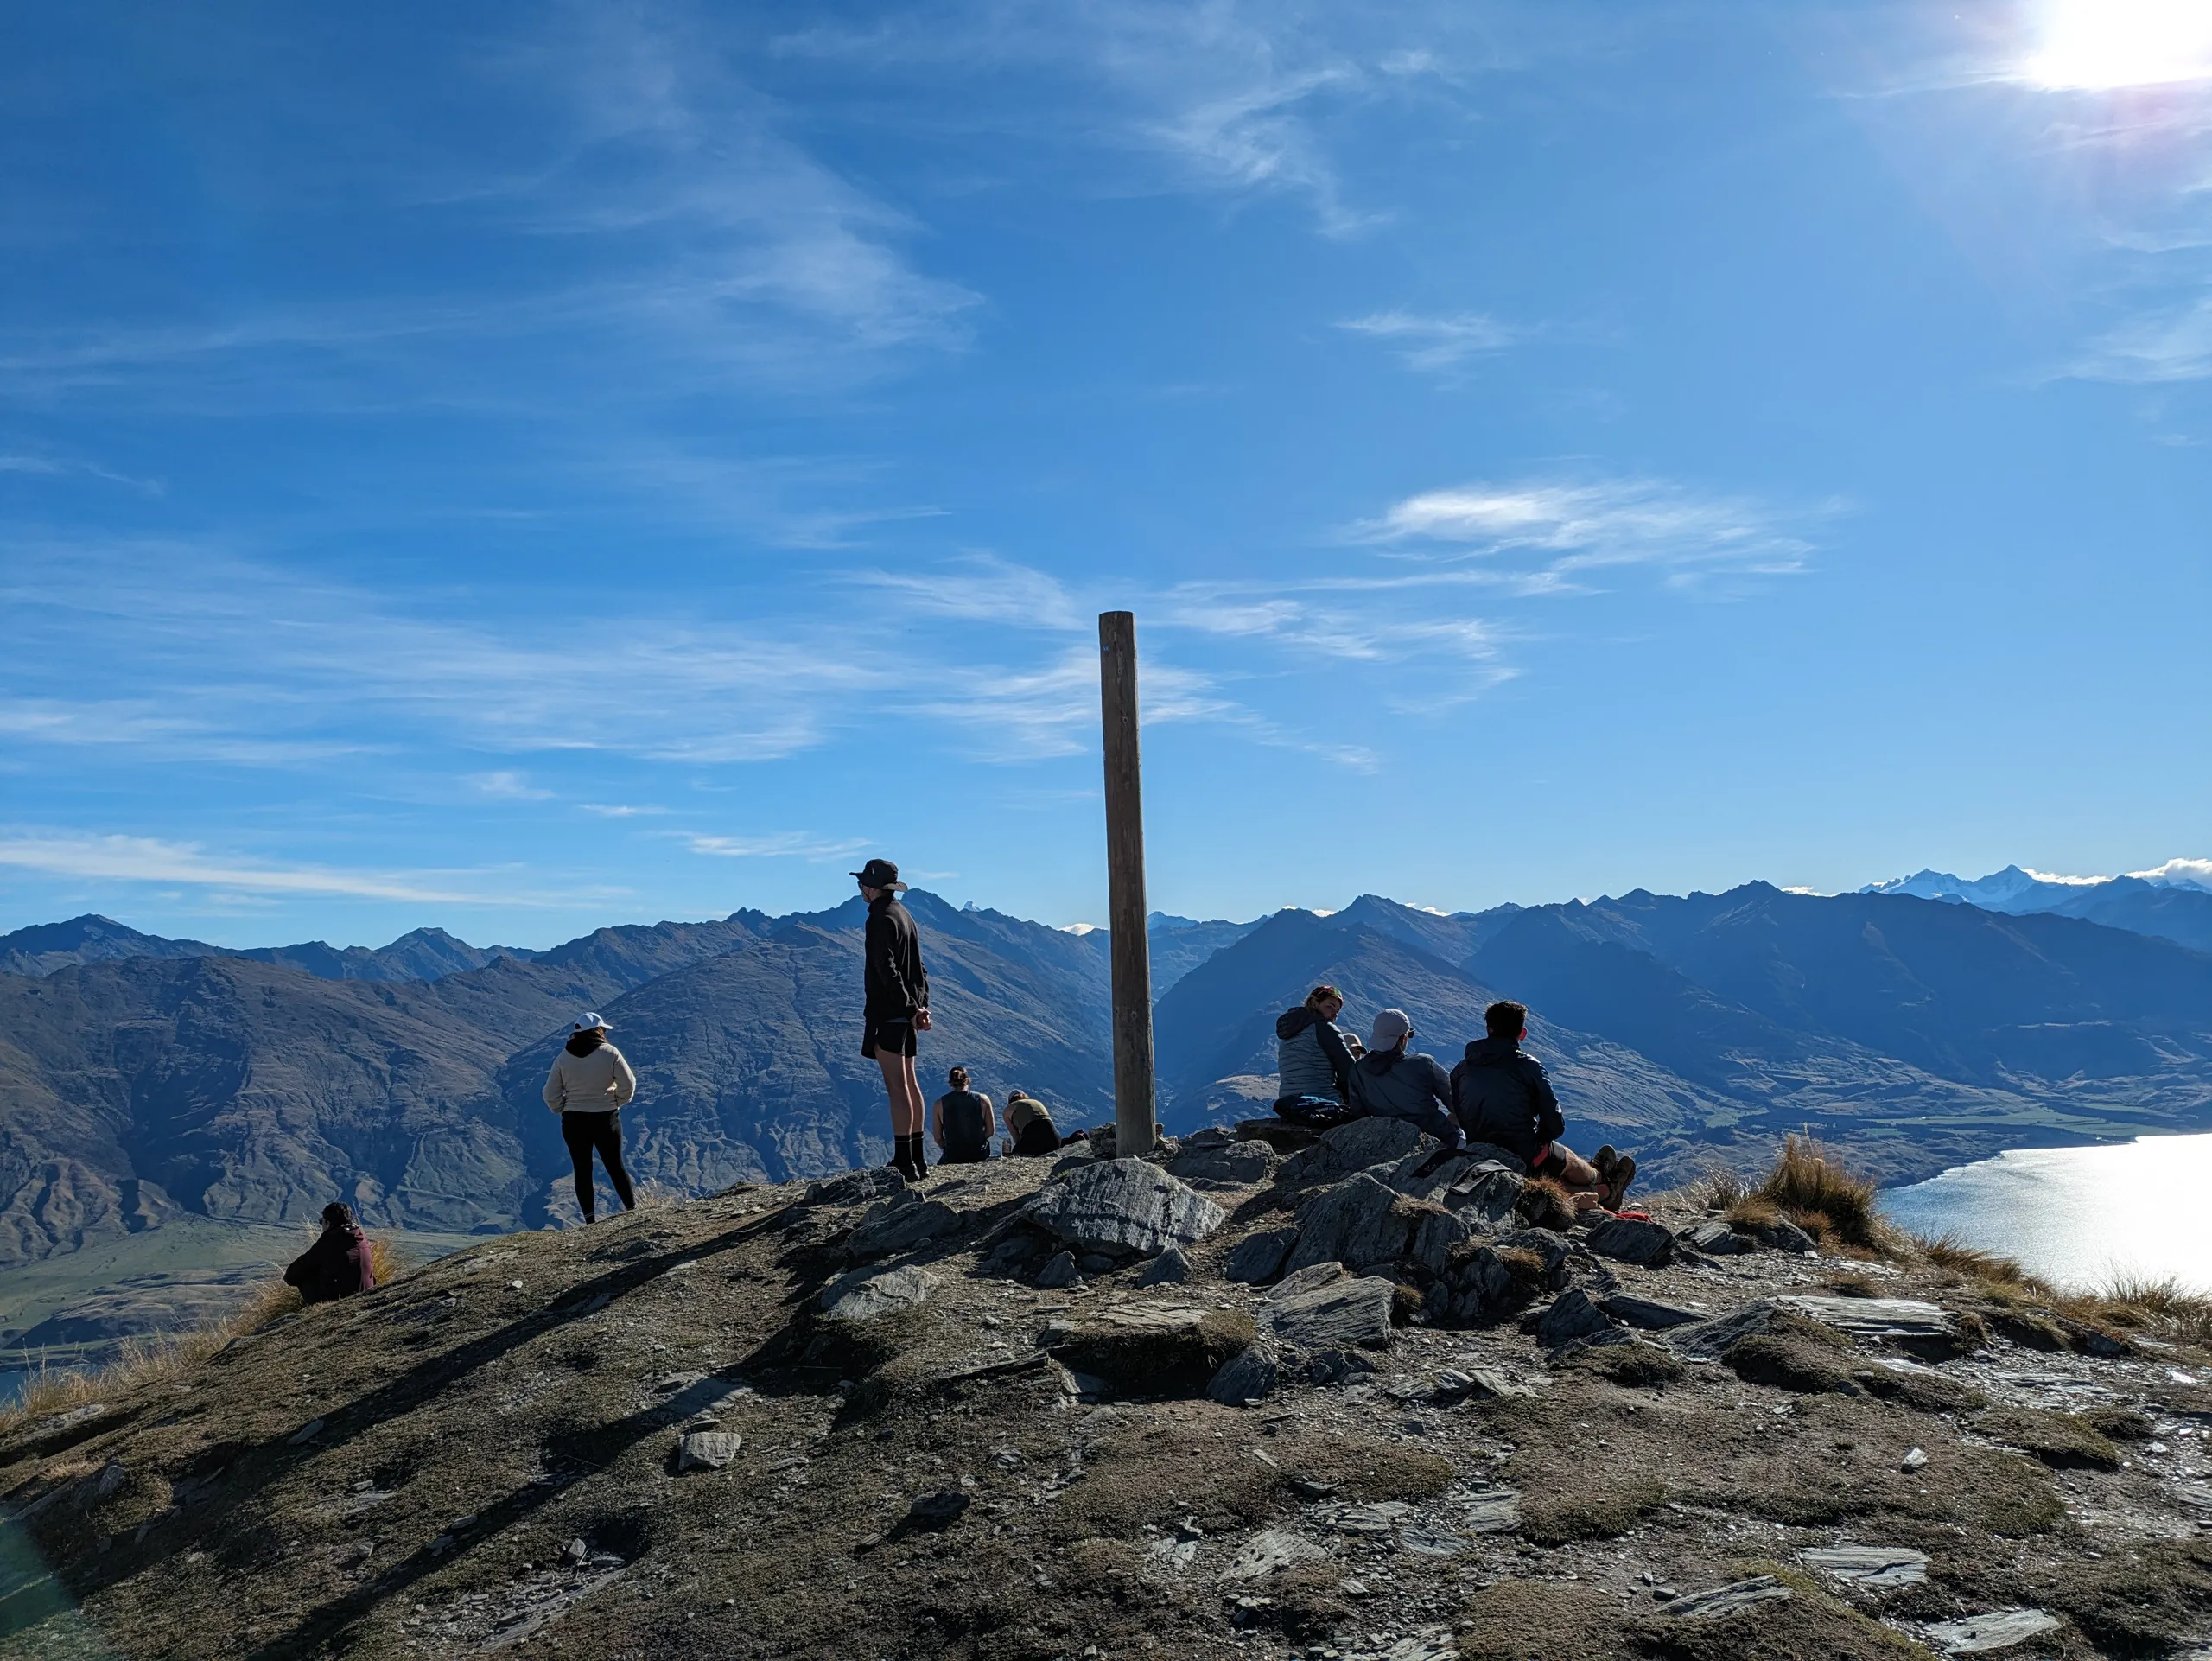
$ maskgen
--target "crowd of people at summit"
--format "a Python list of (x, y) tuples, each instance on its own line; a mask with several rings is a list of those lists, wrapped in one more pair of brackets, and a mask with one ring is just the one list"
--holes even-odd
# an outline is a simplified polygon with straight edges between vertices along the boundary
[[(1369, 1116), (1406, 1119), (1454, 1150), (1477, 1144), (1509, 1152), (1534, 1175), (1556, 1182), (1578, 1206), (1618, 1210), (1637, 1169), (1634, 1158), (1604, 1146), (1587, 1160), (1561, 1142), (1565, 1118), (1541, 1063), (1522, 1048), (1529, 1012), (1520, 1002), (1496, 1002), (1485, 1012), (1486, 1035), (1466, 1044), (1463, 1059), (1447, 1073), (1434, 1056), (1411, 1048), (1416, 1028), (1404, 1010), (1386, 1007), (1374, 1015), (1365, 1043), (1338, 1025), (1345, 1001), (1338, 989), (1324, 983), (1277, 1020), (1280, 1119), (1319, 1130)], [(931, 1030), (929, 983), (914, 920), (898, 897), (906, 888), (893, 862), (875, 858), (854, 875), (868, 907), (864, 932), (862, 1055), (879, 1061), (889, 1104), (896, 1170), (916, 1181), (928, 1171), (927, 1142), (935, 1142), (939, 1165), (988, 1160), (1001, 1133), (999, 1109), (963, 1065), (950, 1068), (947, 1091), (925, 1109), (916, 1072), (918, 1034)], [(638, 1079), (598, 1012), (585, 1012), (553, 1060), (541, 1094), (546, 1107), (559, 1116), (582, 1222), (596, 1219), (594, 1158), (601, 1164), (625, 1210), (635, 1208), (636, 1193), (624, 1161), (620, 1111), (634, 1098)], [(309, 1300), (346, 1295), (372, 1285), (365, 1238), (343, 1205), (326, 1212), (324, 1238), (287, 1275)], [(1060, 1134), (1047, 1105), (1016, 1086), (1007, 1096), (1001, 1152), (1008, 1156), (1047, 1156), (1087, 1133)]]

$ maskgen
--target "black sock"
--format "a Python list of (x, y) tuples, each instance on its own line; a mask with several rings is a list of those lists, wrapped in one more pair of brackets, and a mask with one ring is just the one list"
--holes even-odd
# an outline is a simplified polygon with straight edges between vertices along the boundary
[(910, 1137), (912, 1147), (912, 1160), (918, 1174), (925, 1174), (929, 1168), (925, 1154), (925, 1136), (923, 1133), (915, 1133)]

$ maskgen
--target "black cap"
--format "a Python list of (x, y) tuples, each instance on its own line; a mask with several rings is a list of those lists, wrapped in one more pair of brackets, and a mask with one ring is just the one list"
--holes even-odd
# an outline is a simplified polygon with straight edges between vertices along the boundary
[(861, 870), (850, 874), (863, 886), (881, 890), (905, 891), (909, 886), (899, 880), (899, 869), (895, 863), (880, 858), (869, 860)]

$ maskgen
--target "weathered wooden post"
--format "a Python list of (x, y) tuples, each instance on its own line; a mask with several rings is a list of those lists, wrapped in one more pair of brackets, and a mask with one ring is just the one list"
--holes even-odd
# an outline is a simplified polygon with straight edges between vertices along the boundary
[(1155, 1136), (1154, 1066), (1141, 800), (1135, 633), (1133, 613), (1107, 612), (1099, 616), (1105, 807), (1109, 875), (1116, 1142), (1117, 1155), (1141, 1155), (1154, 1148)]

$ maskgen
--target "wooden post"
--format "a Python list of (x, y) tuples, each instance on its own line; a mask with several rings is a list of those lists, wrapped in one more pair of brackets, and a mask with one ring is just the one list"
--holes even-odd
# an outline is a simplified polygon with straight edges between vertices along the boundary
[(1142, 1155), (1154, 1146), (1155, 1108), (1154, 1043), (1142, 824), (1135, 633), (1133, 613), (1107, 612), (1099, 615), (1105, 806), (1109, 874), (1116, 1142), (1116, 1155)]

